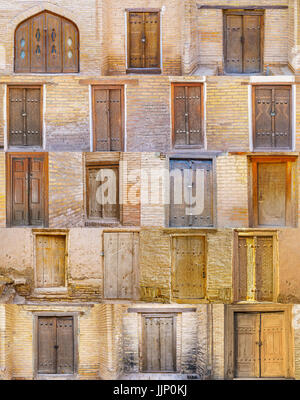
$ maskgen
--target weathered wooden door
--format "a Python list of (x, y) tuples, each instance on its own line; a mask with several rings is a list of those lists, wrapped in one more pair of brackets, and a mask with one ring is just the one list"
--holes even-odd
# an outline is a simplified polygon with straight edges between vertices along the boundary
[(280, 312), (243, 313), (239, 312), (235, 314), (235, 377), (242, 378), (284, 377), (286, 369), (285, 350), (285, 340), (284, 317), (284, 313)]
[(160, 12), (128, 12), (128, 68), (141, 69), (160, 69)]
[(8, 188), (8, 202), (7, 206), (8, 216), (8, 224), (17, 226), (22, 225), (28, 225), (39, 226), (44, 224), (46, 219), (46, 212), (45, 208), (46, 200), (46, 181), (45, 176), (46, 170), (45, 161), (45, 155), (28, 156), (20, 154), (21, 155), (10, 156), (8, 165), (10, 172)]
[(174, 267), (173, 276), (173, 297), (180, 299), (200, 299), (205, 297), (206, 267), (205, 237), (190, 236), (179, 236), (173, 238), (173, 263)]
[(225, 36), (224, 45), (225, 69), (227, 73), (257, 73), (261, 71), (262, 57), (261, 50), (262, 32), (261, 34), (262, 21), (263, 15), (252, 15), (249, 13), (238, 13), (236, 14), (225, 14), (224, 21)]
[(65, 268), (66, 246), (66, 237), (63, 235), (36, 235), (36, 283), (38, 288), (57, 287), (65, 286)]
[(170, 226), (178, 227), (181, 226), (213, 226), (213, 189), (212, 164), (212, 160), (186, 160), (174, 159), (170, 161), (170, 210), (169, 214)]
[(119, 171), (117, 165), (105, 165), (101, 166), (87, 166), (87, 216), (89, 220), (94, 220), (117, 221), (119, 218)]
[(41, 88), (35, 88), (9, 87), (9, 108), (8, 112), (9, 118), (9, 125), (8, 129), (9, 135), (9, 146), (42, 146), (41, 113)]
[(152, 372), (171, 372), (176, 370), (176, 341), (175, 337), (176, 333), (175, 324), (176, 320), (174, 316), (166, 315), (167, 316), (153, 315), (151, 316), (143, 316), (143, 343), (142, 366), (143, 371)]
[(173, 84), (173, 126), (174, 148), (195, 147), (203, 146), (204, 142), (203, 137), (202, 121), (203, 117), (202, 106), (202, 84)]
[(110, 298), (129, 299), (137, 297), (138, 289), (137, 275), (138, 271), (139, 249), (139, 237), (138, 233), (126, 232), (121, 232), (119, 233), (104, 233), (104, 298)]
[(73, 317), (69, 317), (38, 317), (38, 368), (37, 372), (40, 374), (74, 374), (74, 330)]
[(291, 115), (291, 86), (256, 86), (253, 91), (253, 102), (254, 106), (253, 123), (253, 137), (254, 147), (257, 149), (290, 149), (292, 144)]
[(94, 151), (123, 151), (123, 86), (108, 86), (106, 87), (93, 87), (94, 99)]
[(238, 278), (238, 296), (236, 300), (241, 301), (274, 301), (274, 282), (273, 249), (273, 236), (240, 236), (238, 240), (238, 268), (237, 272)]

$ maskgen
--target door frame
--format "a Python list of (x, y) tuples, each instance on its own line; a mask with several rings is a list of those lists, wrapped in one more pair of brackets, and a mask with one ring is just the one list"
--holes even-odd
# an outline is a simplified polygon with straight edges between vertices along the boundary
[[(44, 194), (43, 198), (44, 202), (44, 222), (43, 227), (48, 227), (49, 222), (48, 197), (49, 184), (48, 169), (48, 152), (36, 152), (32, 153), (20, 152), (7, 152), (6, 155), (6, 226), (11, 228), (12, 224), (12, 186), (13, 188), (12, 179), (12, 162), (13, 158), (29, 158), (36, 157), (43, 158), (43, 172)], [(24, 227), (29, 227), (32, 225), (24, 225)], [(34, 228), (38, 228), (35, 225)]]
[[(286, 357), (286, 367), (285, 378), (294, 378), (294, 337), (292, 325), (292, 311), (293, 305), (289, 304), (247, 304), (242, 305), (225, 305), (225, 319), (224, 328), (225, 332), (224, 350), (225, 362), (224, 367), (225, 379), (235, 379), (235, 356), (234, 352), (235, 344), (235, 334), (234, 317), (235, 313), (242, 312), (248, 313), (255, 312), (257, 313), (262, 312), (284, 312), (284, 327), (286, 334), (286, 342), (284, 346), (284, 353)], [(252, 378), (255, 379), (262, 379), (260, 378)]]
[[(227, 9), (223, 11), (223, 74), (226, 75), (262, 75), (264, 68), (264, 10), (249, 10), (241, 8), (239, 9)], [(226, 72), (227, 47), (226, 32), (227, 23), (226, 18), (229, 15), (256, 15), (261, 17), (260, 22), (260, 49), (261, 55), (260, 66), (260, 70), (258, 73), (250, 74), (242, 72), (243, 73), (230, 73)], [(244, 54), (243, 57), (244, 60)]]
[[(51, 380), (55, 377), (60, 377), (68, 379), (72, 378), (76, 378), (78, 375), (79, 353), (78, 339), (79, 329), (79, 320), (80, 312), (33, 312), (33, 368), (33, 379), (47, 379)], [(39, 333), (38, 326), (38, 317), (73, 317), (73, 332), (74, 354), (73, 352), (74, 360), (74, 370), (73, 374), (39, 374), (38, 369), (38, 337)]]

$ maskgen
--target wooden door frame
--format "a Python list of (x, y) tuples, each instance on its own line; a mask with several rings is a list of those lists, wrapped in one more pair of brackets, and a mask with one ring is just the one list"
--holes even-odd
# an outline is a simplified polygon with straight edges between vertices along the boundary
[[(286, 367), (285, 378), (294, 378), (294, 344), (293, 337), (294, 337), (292, 325), (292, 310), (293, 306), (290, 304), (250, 304), (252, 305), (244, 304), (242, 305), (225, 305), (225, 322), (224, 326), (225, 330), (225, 344), (224, 348), (225, 364), (224, 373), (225, 371), (225, 379), (234, 379), (235, 371), (235, 361), (234, 346), (235, 342), (234, 331), (234, 314), (239, 312), (241, 313), (245, 312), (245, 313), (284, 312), (284, 329), (286, 333), (286, 342), (284, 346), (283, 351), (286, 356)], [(256, 380), (261, 378), (252, 378)]]
[[(177, 320), (178, 314), (170, 312), (165, 311), (167, 312), (161, 313), (158, 308), (157, 312), (154, 312), (149, 309), (149, 312), (142, 312), (141, 315), (142, 322), (141, 325), (141, 330), (140, 353), (140, 373), (179, 373), (177, 366)], [(144, 359), (147, 353), (147, 349), (145, 341), (145, 317), (167, 318), (173, 317), (173, 348), (172, 350), (174, 371), (149, 371), (143, 369)]]
[[(286, 189), (285, 193), (286, 199), (285, 222), (285, 226), (289, 226), (296, 227), (297, 225), (298, 190), (297, 185), (297, 174), (296, 170), (298, 156), (291, 156), (274, 155), (270, 156), (248, 156), (249, 164), (249, 179), (248, 183), (249, 225), (251, 227), (265, 227), (272, 230), (272, 226), (258, 225), (258, 167), (257, 169), (258, 163), (286, 163)], [(282, 226), (278, 226), (280, 229)]]
[[(43, 172), (44, 194), (43, 198), (44, 204), (44, 227), (47, 227), (49, 223), (48, 197), (48, 189), (49, 187), (48, 183), (49, 179), (48, 174), (48, 152), (25, 153), (27, 152), (7, 152), (6, 155), (6, 226), (11, 228), (12, 224), (12, 186), (13, 188), (12, 179), (13, 175), (11, 170), (12, 166), (12, 162), (13, 158), (29, 158), (38, 157), (43, 159)], [(26, 227), (26, 225), (23, 226)]]
[[(171, 299), (176, 302), (185, 304), (189, 302), (196, 303), (201, 303), (207, 299), (207, 252), (208, 254), (207, 248), (208, 246), (207, 235), (203, 233), (176, 233), (170, 234), (171, 260)], [(203, 278), (204, 294), (204, 298), (188, 298), (176, 297), (174, 294), (174, 287), (176, 276), (176, 271), (175, 267), (176, 259), (174, 245), (175, 240), (179, 237), (184, 237), (188, 238), (195, 237), (204, 239), (205, 263), (205, 278)]]
[(239, 299), (239, 270), (238, 247), (238, 241), (239, 237), (252, 238), (256, 236), (259, 237), (263, 237), (267, 236), (272, 237), (273, 241), (273, 297), (272, 301), (276, 303), (278, 298), (279, 292), (279, 255), (278, 251), (279, 247), (278, 240), (278, 230), (242, 230), (236, 229), (233, 234), (234, 234), (233, 241), (233, 247), (235, 250), (233, 253), (233, 267), (232, 271), (233, 293), (233, 302), (238, 303), (240, 302), (244, 304), (247, 302)]
[[(231, 10), (229, 6), (227, 10), (223, 10), (223, 71), (224, 75), (244, 75), (248, 76), (253, 74), (243, 73), (245, 72), (237, 73), (229, 73), (226, 71), (227, 63), (226, 65), (227, 53), (227, 44), (226, 33), (227, 23), (226, 19), (228, 15), (238, 15), (242, 16), (247, 15), (255, 15), (260, 16), (260, 50), (261, 54), (260, 61), (260, 71), (253, 75), (260, 75), (263, 73), (264, 67), (264, 10), (258, 10), (260, 9), (254, 10), (244, 9), (241, 7), (238, 9), (232, 9)], [(242, 62), (243, 64), (243, 59)]]
[[(7, 149), (12, 149), (20, 147), (24, 148), (24, 151), (27, 147), (31, 148), (34, 147), (41, 148), (42, 150), (44, 141), (43, 138), (43, 84), (13, 84), (13, 83), (7, 85), (6, 108), (6, 116), (7, 126), (6, 131), (7, 145)], [(40, 91), (40, 145), (38, 146), (14, 145), (10, 145), (10, 115), (11, 111), (10, 106), (10, 90), (13, 89), (39, 89)]]
[[(126, 73), (150, 74), (161, 74), (162, 72), (161, 58), (162, 48), (162, 40), (161, 23), (161, 19), (162, 13), (160, 8), (125, 8), (126, 16), (126, 39), (127, 54)], [(132, 13), (158, 13), (158, 27), (159, 31), (158, 38), (159, 56), (158, 61), (159, 67), (149, 68), (134, 68), (130, 67), (130, 31), (129, 14)]]
[[(172, 149), (176, 150), (183, 149), (187, 150), (188, 149), (203, 149), (205, 146), (205, 135), (204, 112), (204, 82), (192, 82), (186, 81), (188, 82), (171, 82), (171, 110), (172, 130), (171, 137)], [(200, 87), (201, 95), (201, 132), (203, 139), (203, 143), (195, 145), (183, 145), (175, 146), (175, 100), (174, 102), (175, 88), (176, 86), (183, 87), (187, 86), (194, 87)]]
[[(291, 151), (293, 146), (293, 96), (292, 85), (287, 83), (288, 84), (278, 84), (277, 85), (275, 81), (274, 84), (268, 83), (270, 84), (263, 84), (265, 83), (260, 84), (258, 83), (252, 84), (252, 89), (251, 87), (252, 93), (252, 135), (253, 151)], [(267, 89), (278, 88), (289, 89), (289, 100), (290, 114), (289, 119), (290, 125), (290, 129), (289, 148), (273, 147), (268, 147), (270, 148), (264, 147), (262, 148), (256, 147), (256, 134), (255, 136), (256, 130), (256, 88), (269, 88)]]
[[(97, 140), (96, 142), (96, 115), (95, 96), (95, 92), (97, 89), (110, 90), (116, 89), (121, 91), (120, 102), (121, 112), (122, 116), (121, 121), (121, 136), (122, 134), (121, 143), (121, 150), (117, 150), (123, 153), (125, 146), (125, 97), (124, 92), (125, 94), (124, 85), (122, 84), (108, 85), (104, 85), (96, 84), (95, 85), (91, 85), (92, 91), (92, 122), (93, 128), (92, 126), (93, 140), (93, 147), (92, 151), (94, 152), (98, 151), (96, 149)], [(104, 150), (98, 150), (102, 152)]]
[[(47, 312), (33, 311), (33, 351), (33, 379), (52, 379), (57, 376), (65, 378), (74, 378), (78, 376), (79, 354), (79, 320), (80, 312)], [(38, 371), (38, 357), (39, 353), (38, 344), (38, 337), (39, 333), (38, 320), (39, 317), (48, 317), (52, 318), (67, 317), (73, 317), (73, 350), (74, 370), (73, 374), (40, 374)]]

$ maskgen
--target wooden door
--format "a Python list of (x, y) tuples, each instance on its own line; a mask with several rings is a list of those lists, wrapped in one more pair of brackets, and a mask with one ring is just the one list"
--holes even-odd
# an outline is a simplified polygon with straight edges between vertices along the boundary
[(262, 16), (248, 13), (239, 13), (225, 15), (225, 38), (224, 42), (225, 62), (225, 69), (227, 73), (257, 73), (261, 71), (261, 44), (262, 36), (261, 32), (262, 20)]
[(93, 89), (94, 97), (94, 149), (97, 151), (123, 151), (123, 87), (119, 86), (120, 87), (96, 87)]
[(174, 144), (175, 148), (199, 146), (203, 146), (203, 138), (202, 121), (203, 117), (202, 96), (202, 85), (173, 84), (173, 130)]
[(192, 237), (180, 236), (173, 239), (174, 274), (173, 272), (173, 297), (181, 299), (200, 299), (205, 297), (206, 267), (205, 237), (201, 237), (191, 236)]
[(155, 316), (143, 316), (143, 342), (142, 369), (146, 372), (172, 372), (176, 370), (176, 360), (175, 351), (176, 347), (175, 334), (175, 317), (169, 315), (167, 316)]
[(30, 72), (46, 72), (46, 61), (47, 47), (45, 31), (45, 22), (46, 18), (44, 13), (35, 16), (30, 20), (31, 26), (31, 33), (30, 38), (31, 42), (30, 65)]
[(61, 17), (48, 13), (46, 13), (46, 20), (45, 24), (46, 28), (46, 42), (47, 46), (46, 63), (46, 68), (47, 72), (53, 72), (62, 71), (62, 46)]
[(170, 161), (170, 213), (169, 211), (170, 226), (178, 227), (183, 226), (213, 226), (213, 189), (212, 164), (212, 160), (183, 160), (175, 159)]
[(38, 374), (74, 374), (74, 336), (73, 317), (38, 317)]
[(257, 179), (258, 211), (258, 224), (261, 226), (284, 226), (286, 223), (286, 169), (287, 168), (286, 163), (258, 163), (257, 168)]
[(104, 298), (110, 298), (129, 299), (137, 297), (137, 278), (139, 249), (139, 238), (138, 233), (124, 232), (118, 233), (104, 233)]
[(128, 17), (128, 67), (136, 69), (158, 69), (160, 66), (160, 16), (159, 12), (129, 12)]
[(41, 111), (41, 89), (37, 87), (28, 88), (16, 87), (9, 87), (9, 103), (8, 118), (9, 124), (8, 128), (9, 136), (9, 146), (42, 146)]
[(119, 220), (119, 173), (118, 166), (102, 165), (104, 166), (88, 166), (87, 169), (87, 213), (88, 219), (95, 220), (115, 221)]
[(235, 316), (235, 377), (242, 378), (259, 378), (284, 377), (286, 373), (285, 342), (284, 313), (280, 312), (243, 313), (237, 312)]
[(253, 137), (254, 147), (257, 149), (290, 149), (292, 145), (291, 114), (291, 87), (287, 86), (256, 86), (253, 91), (254, 116), (253, 121)]
[(38, 288), (60, 287), (65, 286), (65, 268), (66, 246), (66, 237), (63, 235), (36, 235), (36, 284)]

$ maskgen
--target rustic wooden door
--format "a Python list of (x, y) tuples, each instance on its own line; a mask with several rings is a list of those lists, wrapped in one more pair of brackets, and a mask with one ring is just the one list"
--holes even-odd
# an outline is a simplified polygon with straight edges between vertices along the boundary
[(73, 317), (38, 317), (38, 374), (74, 374), (74, 330)]
[(112, 85), (107, 87), (94, 87), (93, 91), (94, 95), (94, 147), (95, 151), (123, 151), (123, 87), (119, 86), (113, 87)]
[(171, 372), (176, 370), (176, 342), (175, 337), (176, 333), (175, 326), (175, 317), (170, 315), (162, 316), (154, 315), (156, 316), (143, 316), (143, 342), (142, 369), (146, 372)]
[(117, 164), (113, 166), (108, 165), (104, 166), (87, 166), (87, 217), (91, 220), (96, 220), (115, 221), (119, 220), (119, 172)]
[(186, 160), (174, 159), (170, 161), (170, 201), (169, 222), (170, 226), (178, 227), (183, 226), (213, 226), (213, 189), (212, 166), (211, 160)]
[(290, 149), (292, 145), (291, 112), (291, 87), (287, 86), (256, 86), (253, 91), (253, 102), (254, 106), (253, 123), (253, 137), (254, 147), (257, 149)]
[(104, 298), (112, 298), (127, 299), (136, 298), (138, 289), (137, 286), (138, 259), (139, 255), (139, 238), (138, 233), (124, 232), (118, 233), (104, 233)]
[(202, 85), (196, 84), (173, 84), (173, 128), (174, 148), (195, 147), (203, 146), (204, 142), (202, 124), (203, 117), (202, 96)]
[(235, 313), (235, 377), (242, 378), (251, 378), (284, 377), (286, 369), (285, 348), (285, 341), (284, 316), (283, 312), (239, 313)]
[(39, 88), (9, 87), (9, 108), (8, 112), (9, 118), (8, 117), (9, 123), (8, 129), (9, 135), (9, 146), (42, 146), (41, 113), (41, 89)]
[(36, 284), (38, 288), (57, 287), (65, 286), (65, 268), (66, 246), (66, 237), (63, 235), (36, 235)]
[(26, 225), (39, 226), (44, 224), (46, 219), (46, 213), (45, 206), (47, 189), (46, 191), (45, 168), (45, 159), (44, 155), (28, 156), (20, 154), (20, 156), (11, 156), (9, 164), (10, 172), (8, 190), (8, 223), (15, 226)]
[(192, 237), (184, 236), (178, 236), (173, 239), (173, 255), (174, 259), (173, 264), (174, 264), (173, 281), (173, 297), (181, 299), (200, 299), (205, 297), (206, 267), (205, 237), (190, 236)]
[(128, 69), (160, 69), (160, 16), (159, 12), (129, 12), (128, 17)]
[(261, 45), (262, 37), (261, 30), (263, 17), (260, 15), (255, 15), (238, 13), (236, 14), (225, 14), (224, 26), (225, 32), (224, 48), (225, 58), (225, 69), (227, 73), (257, 73), (261, 71)]
[(241, 301), (274, 301), (274, 277), (273, 254), (273, 236), (240, 236), (238, 240), (238, 269), (237, 273), (238, 277), (238, 296), (236, 300)]

